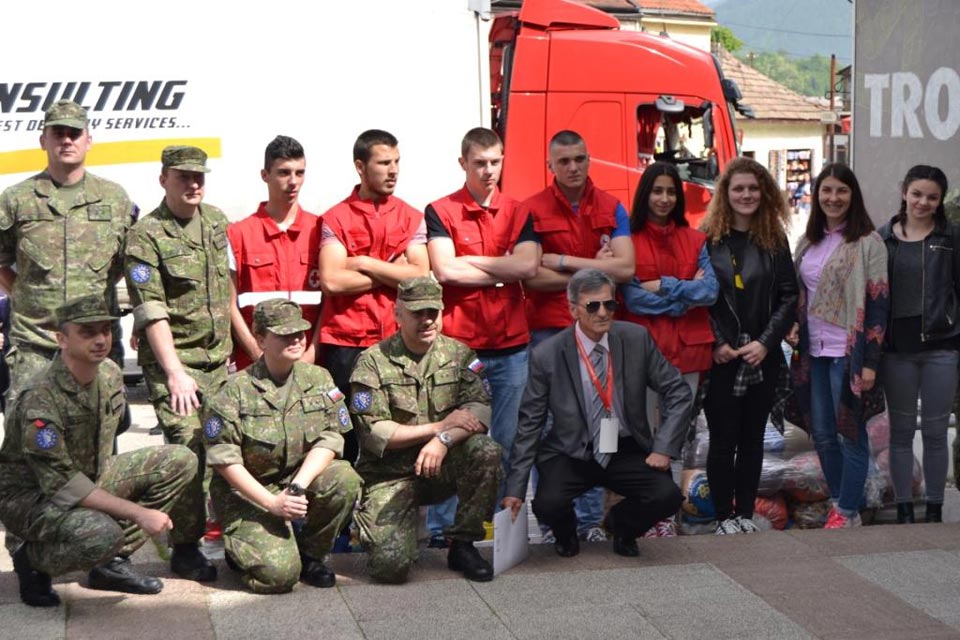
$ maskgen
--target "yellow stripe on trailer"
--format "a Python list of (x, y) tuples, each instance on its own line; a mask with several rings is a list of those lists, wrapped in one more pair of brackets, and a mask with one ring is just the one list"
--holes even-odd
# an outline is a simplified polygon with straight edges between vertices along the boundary
[[(221, 138), (168, 138), (166, 139), (139, 140), (116, 142), (96, 143), (87, 155), (85, 165), (89, 167), (146, 162), (159, 162), (163, 148), (173, 145), (183, 145), (200, 147), (206, 152), (209, 158), (221, 158)], [(0, 175), (39, 171), (47, 165), (46, 153), (38, 148), (0, 152)]]

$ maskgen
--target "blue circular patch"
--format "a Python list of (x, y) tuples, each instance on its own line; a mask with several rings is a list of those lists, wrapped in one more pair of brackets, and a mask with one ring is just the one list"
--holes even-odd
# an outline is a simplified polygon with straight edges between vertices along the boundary
[(492, 390), (491, 386), (489, 382), (486, 378), (482, 378), (482, 385), (488, 396), (492, 398)]
[(138, 284), (144, 284), (150, 279), (152, 271), (148, 265), (139, 262), (130, 268), (130, 276), (133, 281)]
[(216, 438), (223, 430), (223, 420), (218, 416), (211, 416), (204, 424), (203, 430), (206, 437), (211, 440)]
[(49, 450), (56, 446), (58, 439), (58, 434), (53, 428), (45, 427), (38, 430), (35, 435), (35, 441), (37, 446), (42, 450)]
[(354, 409), (360, 412), (366, 411), (371, 406), (372, 400), (372, 394), (368, 391), (358, 391), (353, 396), (352, 401), (352, 405)]
[(348, 426), (350, 421), (348, 412), (345, 406), (341, 406), (338, 411), (338, 417), (341, 425), (344, 427)]

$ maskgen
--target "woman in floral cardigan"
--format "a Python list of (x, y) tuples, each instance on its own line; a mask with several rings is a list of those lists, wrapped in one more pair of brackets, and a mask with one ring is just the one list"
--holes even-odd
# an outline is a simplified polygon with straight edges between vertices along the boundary
[(798, 331), (794, 333), (794, 342), (798, 342), (799, 360), (794, 363), (791, 377), (804, 424), (800, 425), (811, 433), (834, 504), (825, 528), (844, 528), (860, 525), (859, 508), (862, 501), (869, 460), (869, 446), (865, 421), (882, 409), (882, 394), (875, 380), (880, 361), (889, 303), (886, 249), (866, 211), (860, 187), (854, 173), (845, 165), (829, 164), (819, 173), (814, 186), (812, 208), (806, 231), (794, 253), (799, 282)]

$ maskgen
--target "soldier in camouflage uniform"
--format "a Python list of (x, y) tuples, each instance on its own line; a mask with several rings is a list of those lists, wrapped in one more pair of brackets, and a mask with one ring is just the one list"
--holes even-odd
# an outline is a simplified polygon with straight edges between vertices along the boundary
[(361, 448), (357, 469), (366, 484), (356, 519), (369, 559), (369, 572), (376, 581), (402, 583), (417, 555), (418, 506), (438, 503), (456, 495), (459, 501), (453, 525), (443, 532), (452, 542), (448, 555), (448, 567), (477, 582), (493, 579), (492, 567), (472, 545), (484, 537), (483, 522), (492, 518), (501, 472), (499, 445), (486, 435), (491, 417), (490, 402), (479, 359), (466, 345), (442, 335), (442, 287), (430, 277), (422, 276), (400, 282), (395, 313), (401, 331), (362, 353), (351, 377), (351, 411), (355, 417)]
[(116, 318), (100, 294), (69, 301), (56, 310), (57, 340), (60, 350), (46, 370), (26, 384), (6, 419), (4, 440), (0, 453), (0, 519), (8, 530), (26, 541), (12, 554), (22, 600), (30, 606), (55, 606), (61, 601), (51, 586), (51, 576), (89, 568), (89, 588), (137, 593), (158, 593), (163, 586), (160, 580), (135, 573), (128, 558), (151, 535), (158, 535), (173, 526), (167, 512), (197, 472), (196, 458), (187, 448), (175, 445), (147, 448), (112, 456), (114, 436), (124, 414), (125, 402), (121, 370), (107, 359), (112, 339), (111, 324)]
[[(362, 482), (349, 463), (343, 460), (344, 433), (352, 429), (342, 393), (326, 369), (298, 361), (306, 348), (305, 331), (312, 328), (296, 302), (276, 299), (260, 302), (253, 312), (253, 334), (263, 355), (249, 367), (231, 376), (220, 392), (204, 401), (204, 439), (208, 462), (218, 473), (211, 482), (211, 496), (223, 527), (227, 561), (243, 574), (243, 582), (257, 593), (281, 593), (290, 591), (299, 579), (316, 587), (334, 587), (335, 575), (322, 561), (331, 550), (336, 534), (350, 516)], [(297, 520), (301, 523), (295, 536), (290, 523)]]
[(175, 526), (170, 538), (174, 545), (170, 568), (183, 578), (204, 582), (216, 579), (216, 569), (199, 551), (198, 542), (204, 532), (205, 510), (203, 487), (204, 456), (199, 415), (201, 396), (214, 394), (227, 379), (227, 357), (231, 352), (226, 216), (218, 209), (203, 202), (207, 154), (197, 147), (174, 146), (163, 149), (160, 181), (166, 195), (158, 208), (139, 221), (129, 232), (125, 262), (125, 274), (134, 310), (135, 332), (139, 339), (138, 355), (159, 424), (168, 442), (187, 445), (199, 456), (201, 471), (171, 513)]
[[(48, 164), (45, 170), (5, 190), (0, 197), (0, 286), (11, 292), (13, 306), (11, 334), (12, 349), (6, 357), (12, 374), (7, 400), (12, 402), (22, 385), (46, 367), (56, 354), (57, 346), (53, 330), (46, 323), (58, 306), (69, 299), (92, 294), (104, 297), (113, 315), (119, 315), (115, 285), (122, 275), (122, 258), (127, 231), (136, 220), (139, 211), (121, 186), (85, 171), (84, 161), (91, 144), (85, 108), (64, 99), (52, 105), (46, 112), (40, 144), (47, 154)], [(113, 326), (112, 360), (122, 366), (123, 352), (119, 320)]]

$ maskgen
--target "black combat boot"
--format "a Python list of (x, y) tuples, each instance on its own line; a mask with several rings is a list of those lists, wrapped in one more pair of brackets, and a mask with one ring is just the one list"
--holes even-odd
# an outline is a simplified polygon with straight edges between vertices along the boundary
[(896, 504), (897, 510), (897, 524), (911, 523), (915, 523), (914, 504), (911, 502), (899, 502)]
[(322, 562), (301, 554), (301, 559), (302, 567), (300, 575), (300, 580), (312, 586), (320, 588), (329, 588), (335, 586), (336, 582), (336, 574)]
[(927, 502), (925, 520), (928, 523), (942, 523), (942, 515), (943, 503), (935, 503)]
[(88, 587), (92, 589), (122, 592), (136, 594), (157, 594), (163, 589), (163, 583), (158, 578), (141, 575), (134, 570), (129, 557), (117, 556), (101, 566), (96, 567), (89, 572), (88, 579)]
[(22, 544), (12, 555), (14, 570), (18, 577), (20, 597), (23, 603), (35, 607), (51, 607), (58, 606), (61, 601), (58, 595), (52, 588), (52, 581), (49, 575), (33, 568), (28, 560), (26, 552), (26, 544)]
[(463, 572), (465, 577), (472, 581), (483, 582), (491, 581), (493, 577), (493, 567), (479, 553), (471, 541), (453, 540), (448, 553), (448, 569)]
[(172, 572), (185, 579), (201, 582), (210, 582), (217, 579), (217, 569), (200, 551), (196, 543), (174, 544), (174, 549), (170, 563)]

